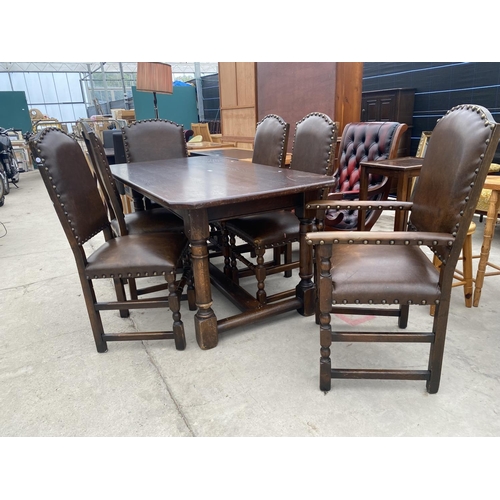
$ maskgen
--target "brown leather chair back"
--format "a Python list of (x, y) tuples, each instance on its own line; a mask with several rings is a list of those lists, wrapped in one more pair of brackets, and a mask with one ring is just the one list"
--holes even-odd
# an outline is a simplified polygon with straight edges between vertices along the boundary
[(124, 142), (127, 163), (143, 161), (151, 161), (183, 157), (187, 157), (187, 151), (183, 126), (167, 120), (146, 120), (135, 122), (123, 128), (122, 131)]
[[(338, 181), (335, 192), (345, 192), (352, 191), (359, 192), (359, 166), (361, 162), (387, 159), (396, 157), (400, 139), (402, 134), (407, 129), (407, 125), (396, 122), (356, 122), (345, 125), (339, 149), (339, 167), (336, 174)], [(369, 187), (387, 181), (384, 176), (369, 176)]]
[[(496, 123), (487, 109), (477, 105), (462, 105), (454, 108), (439, 120), (432, 133), (432, 139), (427, 148), (418, 182), (415, 187), (409, 225), (412, 230), (449, 233), (456, 235), (457, 251), (461, 250), (467, 231), (489, 168), (483, 168), (478, 172), (490, 142), (498, 142), (499, 130), (497, 129), (496, 137), (490, 138), (492, 124)], [(441, 260), (446, 260), (453, 246), (433, 248)], [(448, 167), (454, 165), (453, 171)], [(451, 157), (454, 162), (448, 162)], [(475, 114), (469, 110), (476, 110)]]
[(106, 156), (104, 146), (102, 142), (92, 129), (88, 128), (84, 122), (82, 122), (82, 132), (98, 181), (105, 196), (106, 203), (110, 212), (110, 218), (116, 219), (118, 224), (121, 235), (127, 234), (127, 230), (120, 198), (119, 190), (117, 186), (116, 181), (113, 176)]
[(327, 175), (333, 175), (335, 150), (337, 135), (337, 128), (335, 123), (326, 114), (315, 112), (309, 114), (296, 123), (292, 154), (291, 167), (292, 169)]
[(252, 163), (255, 163), (283, 168), (285, 164), (286, 151), (289, 132), (289, 124), (284, 121), (281, 117), (272, 114), (266, 116), (257, 124), (254, 142), (254, 147), (252, 159)]
[(59, 128), (48, 127), (29, 144), (34, 157), (40, 158), (39, 169), (64, 230), (72, 247), (80, 246), (101, 231), (110, 226), (105, 206), (97, 188), (95, 180), (79, 144)]

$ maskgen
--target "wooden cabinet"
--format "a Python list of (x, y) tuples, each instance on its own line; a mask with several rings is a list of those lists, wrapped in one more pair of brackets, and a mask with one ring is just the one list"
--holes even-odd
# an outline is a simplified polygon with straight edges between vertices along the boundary
[(415, 89), (407, 88), (396, 88), (394, 89), (367, 91), (362, 92), (361, 111), (361, 121), (394, 121), (407, 124), (408, 128), (401, 141), (397, 157), (410, 156), (410, 146), (413, 118)]
[(306, 63), (292, 62), (246, 62), (242, 63), (222, 62), (219, 66), (219, 76), (222, 136), (226, 140), (237, 142), (239, 147), (245, 143), (251, 147), (257, 122), (268, 114), (277, 114), (290, 124), (290, 133), (287, 151), (291, 153), (296, 122), (311, 112), (319, 112), (327, 114), (332, 120), (339, 123), (339, 137), (346, 123), (360, 120), (363, 63), (335, 62)]
[(253, 148), (253, 138), (257, 121), (256, 106), (256, 62), (225, 62), (219, 64), (219, 84), (221, 119), (221, 133), (223, 142), (235, 142), (237, 147), (246, 148)]

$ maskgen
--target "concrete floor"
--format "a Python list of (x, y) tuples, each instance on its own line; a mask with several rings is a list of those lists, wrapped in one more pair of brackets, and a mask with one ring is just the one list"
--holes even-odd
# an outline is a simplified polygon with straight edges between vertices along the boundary
[[(113, 342), (105, 355), (96, 352), (73, 256), (38, 172), (22, 173), (18, 189), (13, 188), (0, 212), (0, 326), (0, 436), (179, 436), (251, 436), (328, 437), (453, 436), (500, 436), (500, 364), (497, 293), (500, 289), (500, 276), (486, 279), (479, 308), (465, 308), (462, 287), (454, 288), (440, 391), (429, 396), (422, 381), (335, 381), (328, 395), (319, 390), (319, 328), (312, 317), (305, 318), (294, 312), (223, 334), (216, 349), (200, 351), (195, 339), (193, 314), (183, 302), (182, 315), (188, 340), (185, 352), (176, 351), (173, 341)], [(428, 346), (376, 344), (335, 344), (332, 357), (345, 366), (426, 368)], [(106, 313), (105, 323), (111, 330), (158, 329), (172, 321), (167, 310), (133, 311), (129, 319), (120, 319), (116, 312)], [(427, 307), (415, 306), (410, 311), (409, 328), (428, 329), (432, 321)], [(221, 318), (234, 308), (214, 290), (214, 311)], [(112, 283), (102, 279), (97, 283), (100, 297), (113, 297)], [(276, 276), (269, 279), (269, 287), (289, 286), (293, 282)], [(480, 252), (483, 225), (479, 223), (474, 239), (474, 253)], [(500, 234), (496, 233), (491, 260), (500, 261)], [(388, 324), (397, 331), (393, 318), (364, 319), (371, 323)], [(341, 325), (356, 318), (332, 317), (334, 322)], [(383, 218), (377, 226), (391, 225), (390, 218)], [(101, 240), (96, 237), (90, 244), (98, 247)]]

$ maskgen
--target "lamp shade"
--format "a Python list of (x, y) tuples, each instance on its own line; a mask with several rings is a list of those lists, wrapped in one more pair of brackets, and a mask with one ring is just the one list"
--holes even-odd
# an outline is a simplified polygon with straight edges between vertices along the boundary
[(171, 65), (165, 63), (151, 62), (139, 62), (137, 65), (137, 78), (136, 87), (138, 91), (144, 91), (171, 94), (173, 93), (172, 72)]

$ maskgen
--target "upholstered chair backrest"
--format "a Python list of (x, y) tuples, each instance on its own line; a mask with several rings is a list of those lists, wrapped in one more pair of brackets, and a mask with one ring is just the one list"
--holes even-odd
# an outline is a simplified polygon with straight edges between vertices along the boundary
[(327, 175), (332, 175), (334, 166), (335, 149), (337, 137), (337, 126), (326, 114), (315, 112), (309, 114), (296, 123), (292, 153), (291, 167), (292, 169)]
[(271, 114), (266, 116), (257, 124), (254, 142), (252, 161), (254, 163), (278, 167), (283, 168), (285, 164), (286, 151), (289, 132), (289, 124), (285, 122), (282, 118), (276, 115)]
[(418, 182), (413, 193), (413, 208), (410, 215), (409, 229), (421, 231), (450, 233), (456, 236), (453, 245), (434, 249), (442, 260), (446, 259), (452, 248), (458, 245), (457, 252), (461, 249), (486, 176), (498, 143), (500, 131), (489, 111), (481, 106), (471, 105), (461, 105), (452, 109), (436, 124), (424, 158)]
[(83, 124), (82, 128), (83, 136), (90, 154), (94, 168), (110, 211), (112, 217), (116, 219), (120, 229), (120, 234), (127, 234), (126, 226), (123, 214), (123, 209), (120, 200), (120, 194), (115, 180), (112, 174), (105, 152), (103, 143), (98, 136), (93, 130), (88, 128)]
[[(387, 159), (395, 156), (401, 135), (408, 127), (397, 122), (356, 122), (345, 125), (339, 149), (339, 167), (336, 174), (338, 181), (336, 188), (337, 192), (359, 191), (359, 180), (360, 176), (359, 167), (361, 162)], [(375, 185), (383, 181), (383, 176), (372, 176), (370, 173), (369, 186)]]
[(29, 142), (33, 157), (37, 159), (41, 175), (69, 241), (72, 246), (76, 245), (80, 246), (94, 236), (110, 226), (105, 206), (97, 188), (96, 181), (93, 176), (83, 152), (78, 142), (60, 129), (51, 127), (45, 129)]
[(183, 126), (167, 120), (144, 120), (135, 122), (123, 128), (122, 131), (125, 149), (126, 161), (130, 163), (142, 161), (151, 161), (185, 157), (187, 156), (187, 151)]

